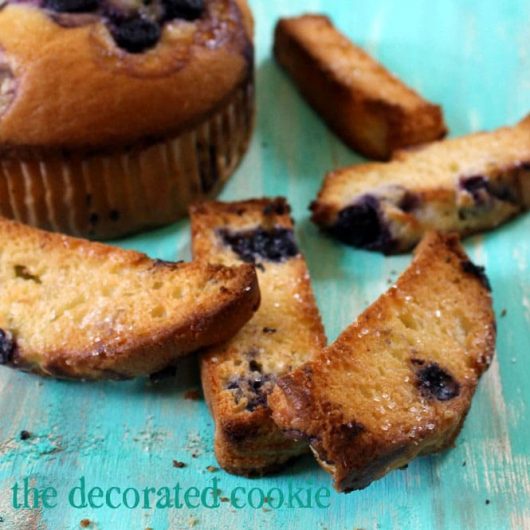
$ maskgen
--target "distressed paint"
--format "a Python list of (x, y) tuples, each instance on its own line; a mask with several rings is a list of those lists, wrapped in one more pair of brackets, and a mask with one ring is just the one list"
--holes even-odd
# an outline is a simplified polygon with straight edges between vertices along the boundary
[[(66, 530), (78, 528), (80, 520), (88, 517), (99, 530), (176, 529), (195, 527), (202, 529), (304, 528), (329, 529), (515, 529), (530, 528), (530, 462), (528, 366), (530, 362), (530, 239), (530, 215), (525, 215), (492, 233), (465, 242), (472, 256), (486, 265), (493, 285), (497, 315), (505, 308), (508, 315), (499, 318), (498, 356), (480, 386), (464, 429), (453, 451), (413, 462), (406, 471), (395, 472), (365, 490), (345, 496), (333, 493), (329, 510), (237, 510), (224, 503), (219, 510), (100, 510), (59, 508), (39, 511), (14, 511), (10, 506), (10, 486), (25, 476), (41, 486), (54, 485), (61, 493), (83, 474), (91, 485), (133, 487), (173, 485), (178, 480), (185, 486), (207, 486), (212, 477), (218, 477), (223, 495), (236, 486), (271, 488), (293, 481), (299, 485), (329, 485), (329, 479), (308, 456), (278, 476), (250, 481), (205, 469), (216, 463), (212, 451), (212, 421), (203, 402), (183, 399), (185, 391), (200, 385), (194, 358), (181, 363), (177, 378), (155, 385), (147, 381), (89, 384), (58, 382), (0, 369), (0, 529), (31, 529)], [(288, 195), (293, 206), (299, 240), (307, 256), (329, 338), (333, 338), (407, 266), (410, 256), (388, 257), (345, 248), (324, 237), (308, 221), (307, 206), (318, 190), (323, 173), (332, 168), (361, 160), (334, 137), (301, 99), (270, 57), (272, 28), (277, 16), (313, 10), (329, 12), (343, 30), (435, 102), (443, 104), (452, 135), (515, 122), (530, 110), (530, 29), (530, 4), (523, 0), (439, 0), (309, 1), (253, 0), (257, 29), (258, 122), (251, 151), (223, 194), (224, 199), (246, 198), (250, 195)], [(139, 249), (161, 259), (189, 259), (188, 223), (184, 222), (121, 242), (124, 247)], [(18, 438), (22, 428), (33, 433), (29, 441)], [(172, 466), (173, 458), (188, 464), (180, 470)]]

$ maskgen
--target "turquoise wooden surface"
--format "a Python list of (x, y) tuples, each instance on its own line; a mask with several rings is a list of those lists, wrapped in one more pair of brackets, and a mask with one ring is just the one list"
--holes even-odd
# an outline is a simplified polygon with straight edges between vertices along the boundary
[[(50, 381), (4, 369), (0, 369), (0, 529), (75, 529), (86, 518), (99, 530), (142, 529), (252, 529), (256, 528), (325, 529), (530, 529), (530, 386), (528, 382), (530, 355), (530, 215), (525, 215), (496, 231), (467, 241), (466, 246), (474, 260), (486, 265), (493, 285), (499, 330), (497, 358), (482, 381), (464, 429), (454, 449), (442, 455), (417, 460), (405, 471), (395, 472), (365, 490), (345, 496), (332, 493), (329, 509), (238, 510), (223, 502), (219, 509), (76, 509), (68, 506), (64, 494), (83, 475), (90, 486), (143, 488), (147, 486), (208, 486), (215, 476), (224, 495), (236, 486), (263, 488), (329, 484), (328, 476), (308, 457), (277, 476), (252, 481), (205, 469), (216, 464), (212, 449), (212, 422), (203, 401), (184, 400), (184, 391), (199, 386), (194, 359), (182, 363), (177, 377), (155, 386), (144, 380), (121, 383), (84, 384)], [(530, 110), (530, 2), (523, 0), (374, 0), (370, 2), (309, 0), (256, 0), (252, 2), (257, 22), (258, 121), (250, 153), (221, 196), (226, 200), (261, 195), (287, 195), (293, 205), (299, 240), (308, 258), (316, 292), (329, 338), (333, 338), (407, 266), (410, 256), (388, 258), (340, 246), (320, 235), (308, 221), (307, 207), (328, 169), (361, 160), (334, 137), (301, 99), (270, 57), (272, 27), (278, 16), (320, 10), (331, 15), (340, 28), (426, 96), (442, 104), (453, 136), (515, 122)], [(125, 247), (139, 249), (161, 259), (189, 259), (188, 223), (182, 223), (120, 242)], [(27, 476), (38, 487), (53, 486), (59, 490), (60, 505), (55, 509), (15, 510), (11, 505), (11, 486)], [(28, 441), (18, 439), (22, 428), (33, 433)], [(173, 458), (188, 464), (180, 470), (172, 466)]]

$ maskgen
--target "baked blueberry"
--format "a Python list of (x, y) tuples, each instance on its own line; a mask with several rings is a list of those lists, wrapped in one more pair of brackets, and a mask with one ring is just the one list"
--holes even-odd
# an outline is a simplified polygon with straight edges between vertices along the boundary
[(460, 392), (460, 384), (445, 370), (440, 367), (438, 363), (429, 363), (418, 370), (416, 374), (417, 378), (416, 383), (421, 393), (428, 398), (434, 398), (440, 401), (448, 401), (458, 396)]
[(85, 13), (95, 11), (100, 6), (99, 0), (44, 0), (44, 7), (59, 13)]
[(479, 199), (482, 192), (487, 190), (488, 180), (483, 176), (478, 175), (478, 176), (467, 177), (460, 180), (460, 184), (461, 188), (469, 193), (477, 200)]
[(268, 229), (258, 228), (253, 230), (238, 232), (232, 232), (225, 230), (219, 232), (225, 244), (230, 246), (234, 252), (238, 254), (241, 259), (246, 262), (253, 263), (261, 259), (274, 262), (281, 262), (298, 255), (299, 251), (295, 241), (293, 232), (292, 230), (279, 227)]
[(160, 39), (161, 31), (160, 27), (157, 23), (147, 19), (138, 17), (119, 20), (114, 20), (111, 26), (111, 33), (118, 46), (131, 53), (140, 53), (156, 45)]
[(350, 245), (371, 250), (380, 250), (384, 252), (390, 252), (392, 249), (392, 239), (388, 229), (381, 218), (380, 211), (380, 204), (378, 199), (371, 195), (366, 195), (356, 203), (343, 209), (339, 212), (337, 220), (331, 230), (336, 237), (343, 242)]
[(204, 9), (204, 0), (163, 0), (163, 4), (165, 13), (165, 20), (180, 19), (188, 20), (190, 21), (195, 20), (200, 17)]
[(480, 206), (484, 206), (491, 202), (492, 197), (504, 202), (517, 203), (517, 197), (513, 190), (505, 183), (499, 181), (493, 182), (489, 179), (483, 176), (477, 175), (478, 176), (467, 177), (460, 180), (460, 187), (472, 195), (475, 203)]
[(490, 282), (487, 276), (485, 271), (485, 267), (476, 265), (469, 260), (462, 262), (462, 268), (466, 273), (471, 274), (477, 278), (478, 278), (481, 283), (490, 291), (492, 290)]
[(272, 390), (274, 383), (274, 376), (270, 374), (263, 374), (254, 370), (247, 376), (236, 377), (229, 380), (226, 386), (227, 389), (233, 391), (236, 403), (239, 403), (244, 397), (247, 400), (246, 409), (252, 411), (261, 406), (264, 406), (267, 402), (267, 396)]

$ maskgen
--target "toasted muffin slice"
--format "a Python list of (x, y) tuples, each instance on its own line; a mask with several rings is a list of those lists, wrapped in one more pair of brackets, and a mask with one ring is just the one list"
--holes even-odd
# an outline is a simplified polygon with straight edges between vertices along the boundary
[(269, 400), (275, 422), (294, 439), (307, 440), (321, 466), (333, 475), (336, 489), (346, 492), (363, 488), (390, 471), (401, 467), (417, 456), (439, 451), (453, 444), (468, 411), (479, 378), (489, 364), (494, 353), (496, 331), (488, 280), (482, 267), (475, 266), (464, 253), (456, 237), (430, 233), (423, 240), (410, 267), (387, 293), (383, 295), (314, 360), (279, 380)]
[(236, 336), (223, 344), (211, 347), (201, 356), (201, 375), (204, 392), (215, 422), (215, 452), (220, 465), (229, 472), (244, 475), (260, 475), (275, 470), (295, 456), (308, 450), (306, 442), (295, 442), (284, 437), (271, 419), (266, 400), (277, 379), (312, 358), (325, 344), (324, 332), (310, 284), (308, 269), (294, 238), (290, 209), (284, 199), (278, 198), (229, 203), (211, 202), (198, 205), (191, 210), (193, 253), (195, 259), (230, 266), (248, 262), (256, 265), (262, 298), (261, 307)]
[(162, 369), (179, 357), (198, 349), (230, 338), (252, 315), (259, 304), (259, 290), (253, 266), (228, 267), (195, 263), (173, 263), (150, 259), (143, 254), (43, 231), (0, 218), (0, 363), (45, 375), (87, 379), (124, 378), (153, 373)]
[(446, 132), (441, 108), (427, 101), (393, 75), (383, 66), (341, 34), (327, 17), (318, 15), (304, 15), (299, 17), (280, 19), (275, 32), (274, 54), (278, 62), (290, 75), (301, 93), (345, 143), (358, 152), (370, 158), (387, 160), (395, 149), (440, 139)]
[(463, 236), (494, 228), (530, 207), (530, 115), (513, 127), (505, 127), (492, 132), (484, 132), (433, 143), (414, 150), (397, 152), (392, 162), (360, 164), (328, 173), (316, 201), (311, 205), (313, 221), (347, 244), (388, 254), (406, 251), (412, 248), (428, 230), (456, 232)]

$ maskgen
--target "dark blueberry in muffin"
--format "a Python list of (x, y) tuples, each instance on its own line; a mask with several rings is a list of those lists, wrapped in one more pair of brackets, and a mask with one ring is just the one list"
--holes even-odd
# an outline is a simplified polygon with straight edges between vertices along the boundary
[(5, 331), (0, 328), (0, 364), (8, 364), (12, 359), (15, 351), (16, 345), (11, 333)]
[(239, 403), (243, 397), (247, 399), (246, 409), (253, 412), (257, 407), (264, 406), (267, 402), (267, 396), (272, 390), (275, 378), (272, 374), (264, 374), (254, 371), (245, 376), (232, 378), (228, 383), (226, 388), (234, 393), (235, 403)]
[(478, 176), (467, 177), (460, 180), (460, 184), (461, 188), (469, 193), (473, 196), (475, 200), (479, 200), (483, 191), (487, 190), (488, 180), (483, 176), (478, 175)]
[(490, 282), (487, 276), (485, 271), (485, 267), (476, 265), (472, 262), (468, 260), (462, 263), (462, 268), (465, 272), (474, 276), (479, 279), (479, 280), (488, 291), (492, 290)]
[(161, 31), (160, 26), (155, 22), (139, 17), (134, 18), (129, 18), (121, 20), (114, 20), (111, 26), (111, 32), (115, 41), (119, 47), (124, 49), (130, 53), (140, 53), (156, 45), (160, 39)]
[(421, 202), (419, 197), (414, 192), (406, 191), (400, 201), (398, 205), (401, 210), (405, 212), (411, 212), (419, 207)]
[(99, 6), (99, 0), (44, 0), (44, 7), (59, 13), (85, 13), (95, 11)]
[(417, 379), (416, 383), (421, 393), (428, 398), (433, 398), (442, 401), (448, 401), (458, 396), (460, 392), (460, 384), (447, 371), (443, 369), (436, 363), (430, 363), (418, 370), (416, 375)]
[(238, 232), (231, 232), (224, 230), (220, 232), (221, 237), (226, 245), (229, 245), (236, 254), (245, 262), (254, 263), (259, 259), (275, 262), (281, 262), (298, 255), (299, 251), (296, 244), (292, 230), (278, 227), (267, 230), (260, 228), (254, 230)]
[(204, 0), (163, 0), (163, 4), (165, 13), (165, 20), (182, 19), (192, 21), (200, 17), (204, 9)]
[(494, 182), (483, 176), (478, 175), (460, 179), (460, 188), (471, 194), (477, 206), (488, 206), (492, 201), (492, 197), (504, 202), (517, 203), (517, 197), (513, 190), (505, 183), (496, 181)]
[(377, 198), (370, 195), (366, 195), (360, 199), (357, 203), (345, 208), (339, 212), (337, 220), (331, 230), (334, 236), (343, 242), (353, 246), (370, 250), (379, 250), (385, 252), (391, 252), (394, 245), (388, 229), (381, 217), (379, 201)]

